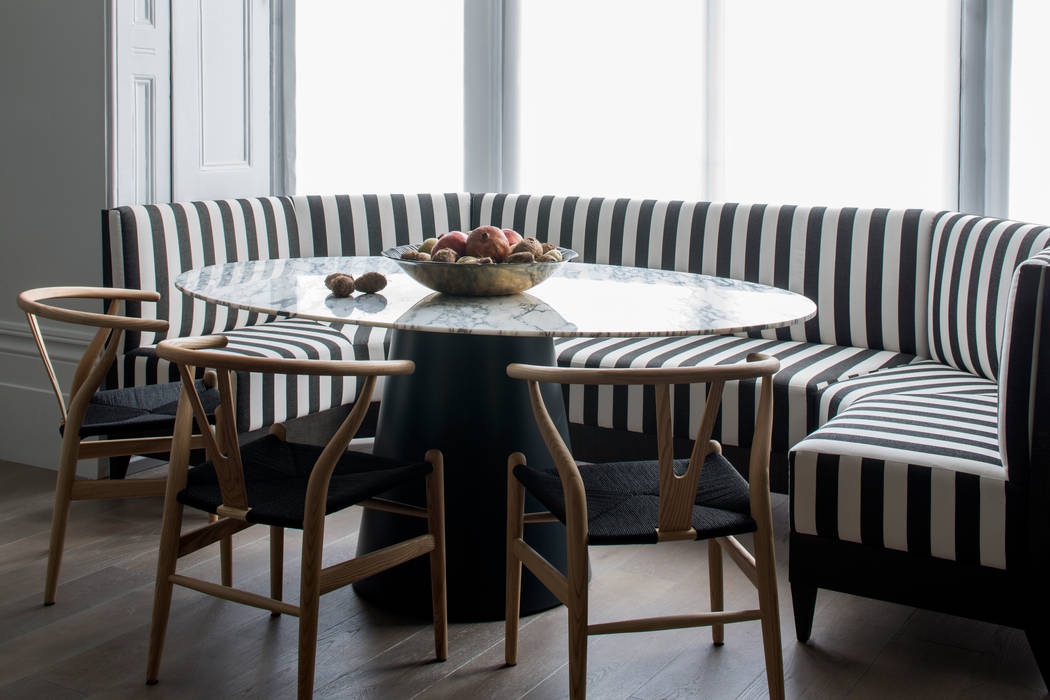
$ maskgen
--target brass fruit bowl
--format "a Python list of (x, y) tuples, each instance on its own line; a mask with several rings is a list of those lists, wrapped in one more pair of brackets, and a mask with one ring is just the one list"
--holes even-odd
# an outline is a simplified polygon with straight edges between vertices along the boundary
[(565, 248), (558, 248), (564, 258), (562, 263), (529, 263), (465, 264), (424, 261), (402, 260), (400, 256), (404, 251), (418, 249), (419, 244), (409, 244), (383, 250), (382, 255), (396, 261), (414, 280), (431, 289), (451, 295), (466, 296), (498, 296), (515, 294), (531, 288), (547, 279), (567, 262), (579, 256), (576, 252)]

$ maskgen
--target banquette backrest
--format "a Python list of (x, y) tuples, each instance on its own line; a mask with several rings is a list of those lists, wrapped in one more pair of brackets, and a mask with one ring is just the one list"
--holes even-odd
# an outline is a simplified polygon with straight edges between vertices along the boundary
[(803, 325), (763, 333), (770, 337), (892, 350), (922, 356), (928, 356), (927, 312), (931, 234), (938, 212), (930, 210), (903, 210), (842, 208), (490, 194), (475, 196), (472, 223), (497, 223), (579, 251), (583, 261), (670, 269), (737, 278), (785, 288), (804, 294), (817, 302), (818, 315)]
[[(1007, 312), (1014, 273), (1023, 262), (1044, 249), (1050, 242), (1050, 227), (987, 217), (950, 213), (940, 217), (933, 232), (929, 302), (930, 357), (946, 364), (992, 380), (997, 379), (1008, 316)], [(1011, 332), (1017, 329), (1013, 322)]]
[[(385, 248), (451, 230), (494, 224), (578, 250), (583, 261), (681, 270), (732, 277), (792, 289), (817, 301), (818, 315), (800, 326), (761, 332), (767, 337), (895, 351), (939, 361), (989, 379), (997, 378), (1011, 278), (1018, 265), (1050, 243), (1048, 227), (949, 212), (920, 209), (871, 209), (475, 193), (271, 197), (122, 207), (103, 212), (104, 284), (159, 291), (161, 301), (128, 312), (169, 321), (168, 338), (226, 330), (266, 320), (245, 311), (227, 310), (187, 299), (172, 286), (181, 271), (214, 263), (299, 256), (376, 254)], [(154, 334), (127, 334), (125, 353), (158, 341)]]
[(465, 227), (469, 221), (470, 195), (452, 194), (293, 196), (126, 206), (102, 212), (104, 285), (159, 291), (160, 302), (127, 309), (129, 314), (169, 321), (167, 335), (128, 333), (124, 344), (125, 361), (120, 365), (121, 383), (143, 383), (178, 379), (142, 376), (144, 363), (135, 361), (134, 350), (152, 345), (166, 337), (206, 334), (250, 325), (267, 320), (247, 311), (227, 309), (187, 298), (173, 286), (179, 273), (196, 267), (227, 262), (308, 256), (373, 255), (388, 247), (422, 239), (427, 235)]
[(1050, 243), (1050, 227), (935, 210), (871, 209), (492, 194), (474, 195), (471, 224), (494, 223), (578, 250), (583, 261), (681, 270), (737, 278), (790, 289), (817, 301), (818, 315), (801, 326), (762, 332), (764, 336), (895, 351), (933, 359), (992, 380), (996, 379), (1013, 270)]

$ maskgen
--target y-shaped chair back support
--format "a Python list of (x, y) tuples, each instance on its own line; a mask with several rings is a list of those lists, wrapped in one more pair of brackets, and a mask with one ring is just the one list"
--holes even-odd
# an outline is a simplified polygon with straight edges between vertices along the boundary
[[(71, 500), (161, 496), (164, 492), (165, 479), (93, 480), (75, 481), (76, 463), (82, 460), (168, 452), (171, 444), (170, 436), (81, 441), (81, 430), (91, 401), (113, 363), (125, 331), (166, 332), (168, 324), (164, 320), (132, 318), (117, 314), (122, 301), (155, 302), (160, 298), (156, 292), (130, 289), (83, 287), (48, 287), (23, 291), (17, 298), (18, 306), (24, 311), (58, 403), (63, 428), (45, 588), (45, 605), (54, 604)], [(38, 318), (98, 328), (75, 370), (67, 404), (40, 329)], [(64, 308), (45, 303), (57, 299), (92, 299), (109, 301), (105, 314)]]
[[(147, 683), (156, 683), (174, 583), (225, 599), (299, 617), (299, 698), (309, 698), (312, 693), (320, 596), (424, 554), (430, 556), (436, 656), (443, 661), (447, 654), (442, 454), (437, 450), (427, 450), (427, 507), (392, 502), (377, 496), (355, 499), (359, 505), (427, 519), (428, 533), (322, 569), (322, 550), (330, 484), (337, 467), (348, 458), (347, 447), (363, 423), (378, 376), (412, 374), (412, 361), (331, 361), (254, 357), (222, 351), (227, 339), (222, 336), (165, 340), (158, 345), (158, 355), (177, 366), (183, 385), (177, 412), (173, 452), (167, 487), (151, 631)], [(271, 524), (271, 596), (267, 597), (175, 573), (178, 558), (257, 523), (268, 523), (261, 507), (250, 498), (245, 469), (246, 455), (238, 441), (231, 376), (232, 372), (364, 378), (352, 410), (320, 452), (309, 473), (301, 516), (302, 542), (300, 601), (298, 606), (282, 602), (283, 526)], [(222, 520), (180, 536), (183, 506), (178, 497), (188, 484), (188, 440), (194, 420), (203, 434), (206, 452), (218, 486), (222, 503), (214, 508)], [(192, 367), (216, 370), (219, 396), (214, 432), (208, 424), (205, 411), (195, 388)], [(277, 422), (269, 433), (285, 443), (285, 427)], [(275, 456), (266, 454), (267, 468), (278, 469)], [(253, 505), (261, 509), (252, 514)]]
[[(572, 699), (585, 698), (587, 635), (644, 631), (703, 625), (711, 625), (715, 643), (722, 643), (725, 622), (761, 619), (770, 696), (783, 698), (783, 675), (769, 489), (769, 456), (772, 421), (772, 376), (779, 368), (779, 360), (752, 353), (745, 362), (732, 365), (674, 368), (567, 368), (512, 364), (506, 369), (509, 376), (527, 381), (532, 408), (539, 430), (555, 464), (563, 491), (567, 542), (568, 576), (564, 576), (523, 541), (523, 523), (552, 520), (551, 513), (524, 513), (524, 488), (514, 475), (515, 467), (525, 465), (525, 456), (518, 453), (509, 458), (508, 501), (507, 664), (516, 664), (521, 564), (525, 564), (570, 610), (570, 692)], [(656, 541), (698, 539), (698, 534), (692, 523), (701, 473), (709, 454), (722, 452), (719, 443), (711, 439), (718, 415), (724, 384), (728, 381), (759, 379), (759, 397), (748, 471), (750, 514), (756, 525), (754, 556), (731, 535), (708, 538), (712, 612), (706, 613), (588, 624), (587, 583), (588, 512), (584, 479), (577, 464), (548, 413), (540, 391), (540, 382), (593, 385), (646, 385), (655, 387), (659, 496)], [(707, 398), (687, 468), (681, 473), (675, 472), (670, 385), (707, 384)], [(759, 610), (723, 612), (721, 556), (723, 549), (758, 589)]]

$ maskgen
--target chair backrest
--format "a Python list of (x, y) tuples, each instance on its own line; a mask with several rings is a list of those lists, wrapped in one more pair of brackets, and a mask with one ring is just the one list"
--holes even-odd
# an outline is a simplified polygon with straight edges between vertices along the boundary
[[(204, 438), (207, 457), (214, 467), (223, 501), (218, 514), (243, 519), (251, 506), (248, 502), (234, 409), (233, 372), (273, 374), (324, 376), (357, 376), (365, 379), (351, 411), (324, 448), (310, 475), (307, 494), (306, 518), (322, 517), (329, 480), (338, 460), (358, 431), (368, 409), (377, 376), (412, 374), (415, 363), (405, 360), (381, 361), (333, 361), (256, 357), (222, 351), (228, 341), (224, 335), (165, 340), (158, 345), (157, 354), (178, 368), (183, 386), (176, 415), (175, 444), (172, 462), (173, 468), (184, 468), (183, 452), (194, 418)], [(215, 370), (221, 404), (215, 410), (215, 429), (210, 426), (194, 381), (194, 368)]]
[[(701, 470), (708, 455), (721, 449), (719, 444), (711, 438), (720, 405), (725, 381), (760, 378), (759, 399), (749, 469), (749, 483), (753, 511), (769, 499), (768, 473), (772, 418), (772, 376), (779, 368), (779, 360), (758, 354), (751, 354), (744, 363), (680, 368), (567, 368), (512, 364), (506, 369), (509, 376), (528, 381), (530, 399), (537, 425), (557, 468), (564, 493), (570, 541), (586, 538), (587, 510), (582, 478), (575, 461), (548, 413), (540, 391), (539, 382), (597, 385), (646, 385), (655, 387), (657, 421), (659, 492), (658, 536), (660, 540), (696, 538), (691, 524), (694, 501)], [(677, 474), (674, 468), (671, 385), (707, 383), (707, 398), (688, 466), (684, 473)]]
[[(130, 289), (85, 287), (46, 287), (22, 291), (17, 298), (18, 305), (26, 314), (28, 323), (58, 402), (63, 424), (79, 426), (83, 421), (90, 400), (113, 364), (124, 331), (163, 333), (168, 328), (164, 320), (133, 318), (117, 314), (121, 302), (154, 302), (160, 297), (156, 292)], [(77, 365), (70, 389), (70, 401), (67, 407), (39, 326), (38, 317), (63, 322), (94, 327), (98, 330)], [(97, 313), (64, 308), (45, 303), (55, 299), (91, 299), (108, 301), (106, 313)]]

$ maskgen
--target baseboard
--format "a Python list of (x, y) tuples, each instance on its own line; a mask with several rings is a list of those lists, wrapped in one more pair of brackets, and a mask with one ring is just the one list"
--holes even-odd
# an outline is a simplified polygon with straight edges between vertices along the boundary
[[(52, 390), (34, 339), (26, 324), (0, 319), (0, 423), (3, 427), (5, 440), (0, 441), (0, 459), (56, 470), (60, 451), (60, 436), (58, 430), (61, 418), (57, 400)], [(88, 329), (44, 328), (46, 345), (60, 383), (67, 388), (76, 366), (93, 334)], [(78, 465), (78, 474), (90, 477), (98, 476), (97, 462), (90, 460)]]

